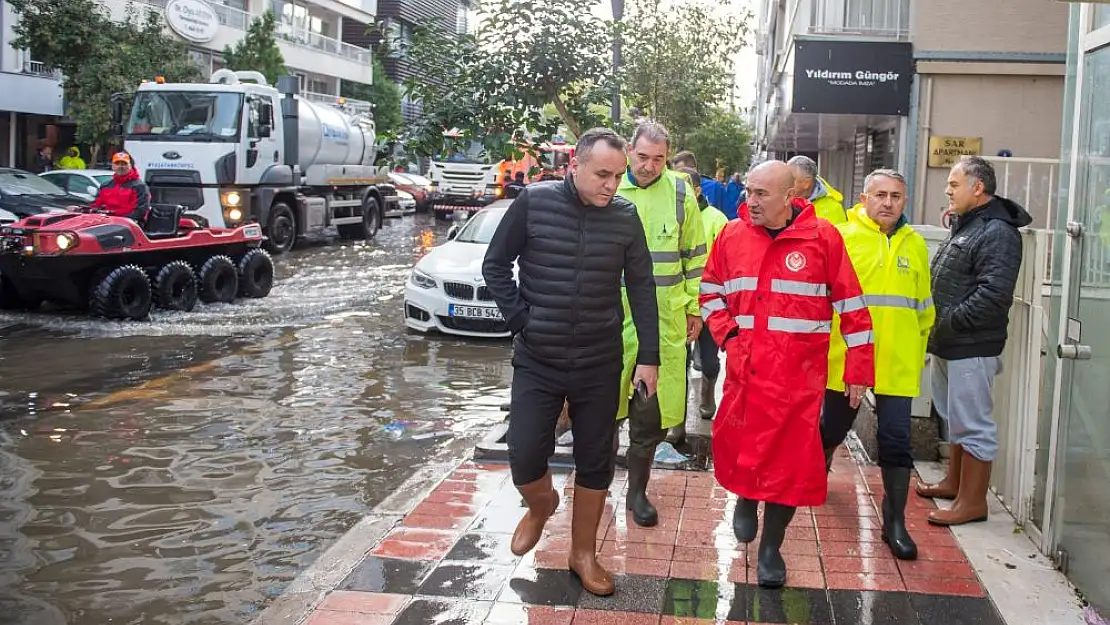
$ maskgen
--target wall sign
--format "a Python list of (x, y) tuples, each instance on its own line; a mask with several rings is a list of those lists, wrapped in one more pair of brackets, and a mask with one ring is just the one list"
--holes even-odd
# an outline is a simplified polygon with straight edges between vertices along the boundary
[(908, 115), (914, 67), (911, 44), (904, 42), (875, 42), (812, 40), (799, 39), (795, 42), (792, 112), (873, 115)]
[(929, 139), (929, 151), (928, 166), (936, 168), (949, 168), (959, 161), (960, 157), (966, 155), (981, 155), (982, 137), (932, 136)]
[(220, 25), (220, 18), (212, 6), (204, 0), (169, 0), (165, 9), (165, 16), (168, 26), (176, 33), (185, 39), (197, 43), (203, 43), (211, 41), (218, 32)]

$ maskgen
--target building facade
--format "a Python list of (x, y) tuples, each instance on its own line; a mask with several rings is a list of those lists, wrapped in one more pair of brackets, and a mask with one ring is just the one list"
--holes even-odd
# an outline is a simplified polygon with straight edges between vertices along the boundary
[[(242, 40), (251, 21), (270, 10), (277, 16), (277, 42), (290, 73), (299, 78), (302, 95), (311, 100), (334, 103), (346, 83), (372, 84), (371, 25), (375, 23), (377, 0), (100, 0), (112, 19), (123, 20), (129, 10), (152, 11), (163, 16), (167, 33), (188, 43), (190, 54), (207, 76), (222, 67), (222, 50)], [(29, 167), (42, 143), (64, 148), (72, 143), (74, 127), (65, 120), (60, 75), (46, 70), (23, 50), (12, 48), (13, 27), (19, 17), (7, 3), (0, 3), (0, 82), (0, 164)], [(369, 103), (346, 99), (351, 108), (369, 110)]]
[[(1024, 192), (1033, 186), (1049, 191), (1055, 170), (1045, 161), (1058, 157), (1067, 41), (1067, 6), (1061, 3), (1009, 3), (999, 0), (972, 3), (945, 0), (763, 0), (757, 49), (760, 61), (756, 121), (757, 160), (804, 154), (816, 159), (821, 175), (842, 192), (849, 207), (858, 198), (865, 174), (879, 167), (897, 167), (908, 176), (912, 198), (910, 217), (917, 223), (942, 224), (946, 207), (944, 184), (949, 164), (963, 152), (1013, 159), (1013, 190)], [(1047, 205), (1030, 207), (1042, 227), (1050, 217)]]

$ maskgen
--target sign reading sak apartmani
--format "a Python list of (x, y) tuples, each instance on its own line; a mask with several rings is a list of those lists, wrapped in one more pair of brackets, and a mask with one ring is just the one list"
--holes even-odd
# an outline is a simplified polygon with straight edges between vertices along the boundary
[(798, 113), (856, 114), (863, 115), (908, 115), (910, 98), (914, 67), (911, 44), (904, 42), (877, 42), (814, 40), (797, 38), (794, 50), (794, 65), (792, 111)]
[(945, 167), (950, 167), (959, 161), (960, 157), (966, 155), (981, 155), (982, 137), (930, 136), (929, 141), (929, 151), (928, 166), (936, 168)]
[(204, 0), (169, 0), (165, 7), (165, 19), (170, 28), (184, 39), (196, 43), (203, 43), (211, 41), (216, 35), (220, 26), (220, 19), (214, 8)]

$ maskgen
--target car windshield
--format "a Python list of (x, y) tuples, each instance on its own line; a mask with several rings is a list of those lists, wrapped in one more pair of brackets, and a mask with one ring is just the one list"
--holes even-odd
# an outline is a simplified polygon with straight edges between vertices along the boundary
[(477, 164), (488, 164), (489, 159), (484, 146), (481, 142), (473, 140), (469, 141), (469, 146), (463, 151), (458, 140), (445, 139), (443, 149), (436, 159), (440, 161), (464, 163)]
[(103, 186), (111, 182), (113, 175), (95, 175), (93, 177), (99, 185)]
[(56, 185), (38, 176), (28, 172), (0, 172), (0, 192), (6, 195), (66, 195), (65, 191)]
[(487, 210), (478, 213), (468, 221), (460, 230), (454, 241), (466, 243), (489, 244), (504, 214), (501, 210), (493, 211)]
[(222, 141), (233, 142), (239, 139), (243, 95), (234, 93), (192, 91), (142, 91), (136, 96), (126, 130), (127, 140)]

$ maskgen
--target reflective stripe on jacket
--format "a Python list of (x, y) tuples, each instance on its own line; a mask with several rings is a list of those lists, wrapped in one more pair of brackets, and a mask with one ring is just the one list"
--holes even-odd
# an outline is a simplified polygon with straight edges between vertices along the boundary
[(870, 316), (840, 233), (829, 223), (816, 217), (813, 206), (796, 198), (797, 218), (773, 239), (765, 228), (751, 224), (746, 205), (741, 208), (741, 218), (730, 222), (718, 236), (705, 269), (701, 289), (702, 313), (715, 340), (726, 352), (724, 394), (713, 424), (712, 440), (715, 476), (724, 488), (746, 498), (793, 506), (816, 506), (826, 502), (827, 478), (819, 425), (827, 377), (829, 337), (834, 309), (840, 310), (848, 348), (845, 382), (871, 386), (874, 379), (873, 339)]
[[(699, 315), (698, 291), (707, 253), (704, 229), (694, 191), (681, 174), (666, 169), (662, 176), (648, 187), (639, 187), (626, 174), (617, 193), (634, 204), (642, 222), (653, 261), (659, 313), (660, 353), (661, 362), (658, 389), (663, 427), (671, 427), (685, 420), (687, 355), (686, 324), (687, 315)], [(624, 302), (624, 363), (617, 419), (626, 417), (638, 343), (626, 296)]]
[[(844, 239), (849, 256), (863, 290), (875, 332), (876, 394), (909, 397), (917, 397), (920, 392), (920, 382), (928, 337), (935, 320), (927, 243), (909, 224), (903, 224), (889, 237), (881, 232), (878, 224), (868, 217), (861, 204), (848, 211), (848, 222), (837, 227)], [(839, 331), (839, 315), (834, 315), (832, 338), (829, 351), (829, 389), (843, 391), (845, 387), (842, 379), (847, 348)]]

